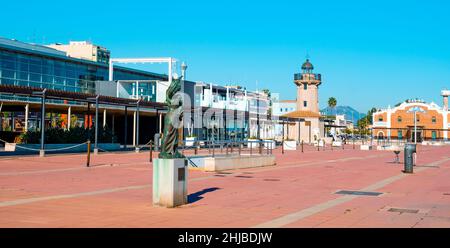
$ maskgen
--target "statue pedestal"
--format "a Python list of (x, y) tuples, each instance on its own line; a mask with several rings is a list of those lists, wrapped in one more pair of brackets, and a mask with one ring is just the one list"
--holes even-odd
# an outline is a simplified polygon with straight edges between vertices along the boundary
[(188, 203), (187, 196), (187, 180), (188, 174), (187, 159), (158, 159), (153, 160), (153, 206), (174, 207)]

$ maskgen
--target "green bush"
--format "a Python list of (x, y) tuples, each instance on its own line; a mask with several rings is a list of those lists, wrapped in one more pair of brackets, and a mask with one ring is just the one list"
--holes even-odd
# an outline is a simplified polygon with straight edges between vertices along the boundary
[[(95, 129), (87, 129), (79, 127), (74, 127), (67, 130), (60, 128), (50, 128), (45, 130), (45, 144), (61, 144), (72, 143), (74, 144), (86, 142), (89, 134), (91, 142), (95, 142)], [(36, 144), (40, 143), (41, 131), (28, 131), (20, 135), (20, 143), (29, 144)], [(99, 143), (113, 143), (117, 142), (117, 136), (113, 135), (111, 131), (107, 128), (99, 129), (98, 135)]]

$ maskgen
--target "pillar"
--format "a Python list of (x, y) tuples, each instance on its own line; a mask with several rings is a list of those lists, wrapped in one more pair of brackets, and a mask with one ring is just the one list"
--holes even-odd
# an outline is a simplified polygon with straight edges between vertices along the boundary
[(28, 125), (29, 109), (29, 104), (26, 104), (25, 107), (25, 123), (24, 132), (27, 132), (28, 130)]
[(106, 126), (106, 107), (103, 112), (103, 128), (107, 127)]
[(160, 112), (159, 117), (159, 133), (162, 133), (162, 115)]
[(137, 114), (136, 116), (136, 111), (134, 111), (133, 118), (133, 146), (136, 146), (136, 120)]
[(71, 106), (69, 106), (68, 108), (67, 119), (67, 123), (66, 128), (68, 131), (71, 127)]

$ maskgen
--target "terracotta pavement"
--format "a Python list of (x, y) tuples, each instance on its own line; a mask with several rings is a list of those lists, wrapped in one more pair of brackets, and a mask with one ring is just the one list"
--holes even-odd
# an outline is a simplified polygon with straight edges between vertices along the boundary
[[(395, 164), (393, 151), (361, 151), (347, 144), (345, 150), (328, 148), (318, 151), (313, 147), (306, 146), (304, 152), (275, 150), (277, 165), (268, 167), (233, 170), (220, 173), (209, 173), (193, 170), (189, 171), (189, 204), (171, 209), (152, 206), (152, 169), (148, 152), (108, 153), (92, 155), (91, 167), (85, 167), (86, 156), (81, 154), (48, 156), (44, 158), (34, 156), (0, 157), (0, 227), (450, 227), (450, 146), (434, 147), (420, 145), (414, 174), (402, 174), (403, 164)], [(349, 190), (382, 193), (377, 196), (336, 194), (341, 190)], [(403, 163), (403, 152), (400, 156)]]

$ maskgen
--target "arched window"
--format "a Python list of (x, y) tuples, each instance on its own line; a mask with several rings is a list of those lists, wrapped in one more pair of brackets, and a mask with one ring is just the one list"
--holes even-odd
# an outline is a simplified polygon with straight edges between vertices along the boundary
[(436, 123), (436, 117), (434, 116), (432, 116), (432, 123)]
[(398, 116), (397, 120), (400, 124), (402, 121), (402, 117), (400, 116)]

